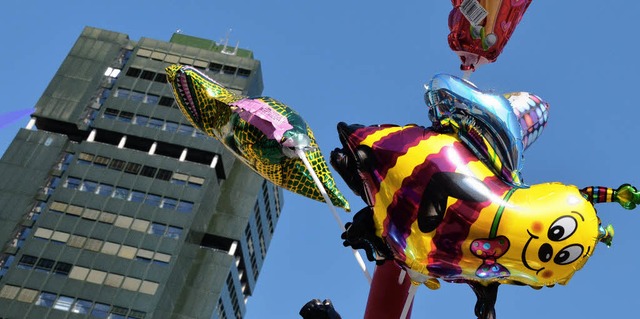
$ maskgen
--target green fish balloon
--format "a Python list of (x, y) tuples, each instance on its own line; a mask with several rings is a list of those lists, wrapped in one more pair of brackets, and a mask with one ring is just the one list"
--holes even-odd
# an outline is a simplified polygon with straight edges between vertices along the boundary
[(303, 150), (312, 167), (325, 189), (332, 204), (349, 211), (349, 203), (338, 189), (310, 128), (300, 115), (286, 105), (274, 99), (267, 97), (250, 98), (233, 93), (200, 71), (190, 66), (172, 65), (166, 68), (167, 75), (180, 109), (193, 126), (218, 140), (242, 161), (264, 178), (283, 188), (315, 200), (323, 201), (323, 195), (316, 185), (311, 174), (297, 154), (295, 150)]

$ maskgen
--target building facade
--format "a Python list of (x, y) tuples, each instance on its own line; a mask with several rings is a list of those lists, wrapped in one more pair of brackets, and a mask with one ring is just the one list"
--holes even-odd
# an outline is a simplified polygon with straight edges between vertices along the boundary
[(176, 63), (195, 66), (237, 93), (253, 96), (261, 94), (263, 88), (260, 63), (250, 51), (220, 45), (213, 41), (175, 33), (168, 42), (145, 38), (133, 42), (126, 34), (86, 27), (39, 100), (28, 127), (20, 130), (0, 161), (0, 318), (242, 318), (246, 312), (245, 303), (253, 291), (283, 204), (282, 191), (243, 165), (217, 141), (193, 129), (178, 109), (164, 71), (165, 66)]

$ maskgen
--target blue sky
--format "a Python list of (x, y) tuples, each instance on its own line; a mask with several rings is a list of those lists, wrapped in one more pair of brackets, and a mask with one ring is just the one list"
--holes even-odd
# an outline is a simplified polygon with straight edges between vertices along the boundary
[[(326, 157), (339, 143), (335, 128), (337, 121), (366, 124), (430, 124), (423, 100), (423, 84), (438, 72), (461, 76), (458, 57), (449, 49), (447, 18), (452, 7), (450, 1), (405, 1), (399, 6), (387, 1), (269, 1), (249, 0), (227, 1), (66, 1), (11, 1), (3, 4), (4, 17), (0, 22), (2, 74), (0, 81), (0, 115), (34, 106), (85, 25), (129, 34), (132, 41), (145, 37), (166, 41), (177, 28), (189, 35), (220, 40), (232, 29), (229, 42), (251, 50), (262, 63), (266, 95), (274, 97), (296, 109), (309, 122)], [(470, 79), (482, 89), (500, 93), (523, 91), (535, 93), (550, 103), (550, 121), (543, 134), (526, 153), (523, 176), (528, 183), (557, 181), (582, 187), (592, 185), (615, 187), (626, 182), (640, 186), (638, 128), (638, 75), (637, 14), (640, 10), (640, 2), (628, 0), (611, 2), (534, 0), (497, 62), (481, 67)], [(342, 247), (339, 229), (326, 206), (287, 192), (283, 211), (254, 295), (249, 299), (247, 318), (297, 318), (300, 307), (311, 298), (331, 298), (344, 319), (363, 317), (368, 291), (367, 284), (350, 251)], [(568, 285), (537, 291), (527, 287), (501, 286), (496, 307), (499, 318), (573, 318), (630, 317), (636, 311), (640, 238), (637, 229), (640, 217), (614, 204), (597, 206), (604, 224), (612, 223), (617, 232), (611, 249), (601, 244), (584, 268), (577, 273)], [(416, 297), (413, 318), (473, 318), (474, 295), (466, 285), (444, 283), (438, 292), (421, 287)], [(5, 150), (19, 128), (27, 124), (27, 117), (0, 129), (0, 150)], [(364, 205), (335, 174), (355, 212)], [(343, 221), (351, 220), (351, 215), (341, 211)]]

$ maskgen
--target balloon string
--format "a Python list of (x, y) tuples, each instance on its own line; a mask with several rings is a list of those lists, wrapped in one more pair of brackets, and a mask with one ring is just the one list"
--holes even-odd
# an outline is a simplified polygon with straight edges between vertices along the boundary
[(398, 284), (402, 285), (401, 284), (403, 283), (407, 272), (403, 269), (402, 269), (399, 275), (398, 282)]
[[(317, 176), (313, 168), (310, 164), (306, 156), (306, 154), (301, 148), (296, 148), (296, 153), (303, 162), (306, 167), (310, 173), (315, 183), (319, 189), (325, 201), (329, 207), (332, 213), (340, 228), (343, 232), (346, 231), (343, 223), (334, 206), (329, 198), (327, 193), (323, 185)], [(352, 252), (370, 285), (373, 279), (367, 269), (363, 259), (359, 252), (352, 248)]]
[(406, 300), (401, 314), (400, 319), (406, 319), (407, 315), (412, 303), (419, 286), (413, 283), (412, 283), (409, 289), (408, 295)]

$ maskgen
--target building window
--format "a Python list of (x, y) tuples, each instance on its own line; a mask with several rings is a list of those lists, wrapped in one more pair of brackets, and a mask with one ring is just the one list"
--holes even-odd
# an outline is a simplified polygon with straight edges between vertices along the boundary
[(63, 214), (65, 213), (65, 209), (67, 209), (67, 205), (65, 204), (54, 202), (49, 209), (49, 212), (52, 213), (59, 214)]
[(88, 300), (78, 299), (73, 305), (72, 309), (71, 307), (71, 311), (72, 313), (81, 314), (88, 314), (91, 309), (92, 303), (92, 302)]
[(72, 177), (68, 177), (65, 185), (64, 186), (65, 188), (74, 189), (79, 189), (81, 184), (81, 180), (77, 178)]
[(104, 76), (106, 76), (112, 78), (117, 78), (121, 71), (121, 70), (116, 68), (108, 67), (105, 71)]
[(69, 233), (58, 231), (54, 231), (50, 239), (55, 243), (63, 243), (63, 244), (67, 242), (70, 236)]
[(138, 125), (145, 126), (149, 120), (149, 118), (148, 116), (140, 115), (137, 114), (133, 123)]
[(119, 170), (119, 171), (123, 169), (125, 166), (125, 161), (114, 159), (112, 159), (109, 165), (109, 167), (110, 169)]
[(82, 182), (82, 186), (79, 189), (82, 191), (93, 193), (95, 193), (98, 188), (98, 182), (87, 180), (86, 180)]
[(171, 178), (173, 173), (171, 171), (162, 169), (159, 169), (157, 174), (156, 177), (158, 179), (169, 181)]
[(140, 76), (141, 79), (149, 80), (153, 80), (156, 74), (153, 72), (147, 70), (143, 70)]
[(237, 69), (236, 67), (225, 65), (222, 70), (224, 74), (234, 75)]
[(158, 73), (155, 77), (154, 80), (155, 82), (164, 83), (166, 84), (167, 82), (167, 78), (166, 74), (162, 73)]
[(57, 262), (54, 268), (54, 273), (57, 274), (67, 276), (69, 273), (72, 267), (72, 265), (68, 263), (62, 262)]
[(155, 176), (157, 169), (153, 167), (147, 166), (145, 165), (142, 169), (140, 174), (144, 176), (151, 177), (151, 178), (155, 177)]
[(190, 125), (186, 124), (180, 124), (179, 128), (178, 129), (178, 133), (189, 135), (193, 134), (193, 132), (194, 128)]
[(132, 174), (138, 174), (142, 166), (143, 165), (136, 163), (130, 162), (126, 164), (125, 171), (126, 172)]
[(103, 88), (99, 100), (99, 105), (101, 106), (108, 97), (110, 96), (111, 92), (111, 88)]
[[(97, 209), (86, 208), (81, 214), (82, 218), (92, 220), (97, 220), (100, 215), (100, 211), (96, 210)], [(82, 208), (78, 207), (78, 211), (79, 215), (82, 210)]]
[(163, 198), (159, 195), (155, 194), (147, 194), (144, 203), (148, 205), (153, 206), (159, 207), (161, 203), (162, 199)]
[(126, 99), (129, 97), (131, 91), (129, 89), (123, 88), (118, 88), (116, 91), (115, 96), (119, 98)]
[(147, 94), (145, 100), (142, 102), (149, 104), (158, 104), (159, 98), (160, 100), (160, 96), (151, 94)]
[(177, 122), (167, 121), (164, 129), (169, 132), (173, 132), (177, 131), (179, 125)]
[(129, 76), (133, 77), (137, 77), (141, 74), (142, 70), (137, 68), (131, 67), (127, 70), (127, 71), (126, 75)]
[(149, 250), (143, 249), (138, 249), (137, 253), (136, 254), (136, 259), (139, 260), (146, 262), (150, 262), (153, 260), (154, 252)]
[(50, 177), (45, 185), (42, 190), (42, 193), (46, 195), (51, 195), (57, 186), (58, 186), (60, 178), (56, 176), (52, 176), (54, 177)]
[(222, 69), (222, 65), (217, 63), (213, 63), (213, 62), (209, 64), (209, 70), (210, 70), (215, 73), (219, 73)]
[(176, 208), (178, 200), (173, 198), (167, 197), (165, 197), (162, 201), (162, 203), (160, 207), (163, 208), (171, 210), (173, 210)]
[(151, 223), (147, 233), (151, 234), (168, 237), (168, 238), (179, 239), (182, 233), (182, 228), (158, 223)]
[(15, 234), (9, 245), (13, 247), (21, 248), (23, 246), (24, 242), (29, 235), (31, 231), (30, 227), (23, 226), (19, 226), (18, 230)]
[(178, 204), (177, 209), (178, 210), (176, 211), (188, 213), (186, 212), (192, 212), (194, 203), (193, 202), (185, 201), (181, 201)]
[(240, 77), (245, 77), (245, 78), (250, 76), (251, 75), (251, 71), (246, 69), (240, 68), (239, 67), (237, 74)]
[(131, 310), (128, 316), (128, 318), (135, 319), (141, 319), (145, 318), (146, 314), (145, 312), (135, 310)]
[(46, 292), (44, 292), (44, 291), (40, 293), (36, 302), (36, 305), (51, 308), (54, 304), (56, 299), (56, 295), (52, 293)]
[(114, 223), (115, 226), (123, 228), (129, 228), (131, 225), (133, 221), (133, 218), (131, 217), (121, 215), (117, 217)]
[(174, 99), (170, 97), (164, 96), (162, 96), (159, 101), (158, 104), (164, 106), (171, 107), (174, 103)]
[(74, 298), (66, 296), (61, 296), (59, 297), (58, 297), (53, 307), (55, 309), (65, 311), (69, 311), (74, 300)]
[(110, 305), (99, 303), (96, 302), (91, 313), (92, 316), (99, 318), (107, 318), (111, 309)]
[(182, 228), (179, 227), (169, 226), (167, 230), (166, 237), (167, 237), (175, 239), (179, 239), (182, 233)]
[(18, 264), (18, 268), (23, 269), (32, 269), (36, 263), (37, 259), (37, 257), (28, 255), (23, 255), (20, 260)]
[(113, 287), (118, 288), (120, 287), (124, 279), (124, 276), (117, 274), (109, 273), (111, 274), (107, 274), (107, 275), (104, 282), (105, 285)]
[(113, 306), (110, 313), (109, 319), (126, 319), (126, 316), (128, 312), (128, 309), (120, 307), (114, 306)]
[(55, 169), (62, 171), (66, 171), (66, 170), (73, 159), (73, 154), (65, 152), (61, 157), (58, 162), (55, 166)]
[(46, 203), (41, 201), (36, 201), (36, 202), (29, 213), (28, 212), (27, 219), (29, 220), (36, 221), (39, 217), (40, 215), (46, 207)]
[(197, 177), (195, 176), (191, 176), (189, 179), (188, 186), (199, 188), (204, 184), (204, 178)]
[(93, 154), (85, 153), (80, 153), (78, 157), (78, 163), (87, 164), (92, 164), (90, 163), (94, 160), (94, 156)]
[(130, 193), (129, 201), (133, 202), (137, 202), (141, 203), (143, 202), (145, 198), (145, 194), (141, 192), (133, 190)]
[(130, 100), (137, 102), (141, 102), (144, 101), (146, 95), (145, 93), (140, 91), (136, 91), (132, 90), (130, 93), (130, 97), (129, 95)]
[(120, 247), (120, 245), (113, 243), (109, 242), (105, 242), (102, 248), (101, 252), (105, 254), (112, 255), (116, 255)]
[(107, 108), (103, 114), (103, 117), (107, 119), (116, 119), (119, 113), (119, 111), (115, 109)]
[(101, 212), (98, 220), (101, 222), (109, 224), (113, 224), (115, 221), (117, 217), (115, 214), (107, 212)]
[(54, 260), (44, 258), (40, 258), (40, 259), (36, 265), (36, 270), (41, 270), (47, 272), (51, 271), (55, 262)]
[(23, 288), (20, 292), (16, 299), (19, 301), (29, 303), (33, 303), (34, 301), (37, 297), (39, 293), (37, 290), (30, 289), (26, 288)]
[(100, 183), (98, 190), (96, 193), (96, 194), (104, 196), (111, 196), (111, 193), (112, 195), (114, 189), (113, 185), (106, 184)]
[(110, 160), (110, 158), (102, 156), (96, 156), (94, 160), (94, 164), (100, 166), (105, 166), (105, 167), (109, 164)]
[(171, 179), (171, 183), (179, 185), (184, 185), (186, 184), (189, 177), (189, 176), (184, 174), (178, 173), (173, 173)]
[(52, 230), (40, 227), (38, 228), (37, 228), (34, 234), (34, 237), (39, 238), (45, 239), (49, 239), (53, 234), (53, 232)]
[(129, 193), (129, 189), (121, 187), (116, 187), (112, 197), (115, 198), (120, 199), (124, 199), (124, 200), (128, 199)]
[(84, 248), (88, 250), (93, 251), (99, 252), (101, 249), (102, 245), (102, 241), (98, 240), (99, 239), (88, 238), (85, 243), (85, 244)]
[(153, 128), (160, 129), (164, 126), (164, 121), (160, 119), (154, 118), (150, 118), (148, 124), (148, 126)]
[(15, 286), (10, 285), (6, 284), (8, 285), (4, 285), (0, 291), (0, 298), (9, 299), (15, 299), (18, 294), (20, 290), (20, 288)]
[(141, 232), (145, 232), (148, 230), (150, 223), (149, 221), (141, 219), (134, 219), (130, 228), (133, 230)]
[(72, 247), (78, 248), (82, 248), (84, 246), (86, 239), (86, 237), (72, 235), (68, 241), (67, 244)]
[(153, 234), (161, 236), (164, 236), (166, 229), (166, 225), (157, 223), (152, 223), (151, 226), (148, 231), (149, 234)]
[(133, 118), (134, 114), (130, 112), (125, 111), (121, 111), (118, 117), (119, 120), (127, 123), (131, 123), (133, 120)]
[(261, 256), (264, 258), (266, 255), (266, 246), (265, 241), (263, 236), (261, 236), (260, 235), (259, 240), (261, 251)]

